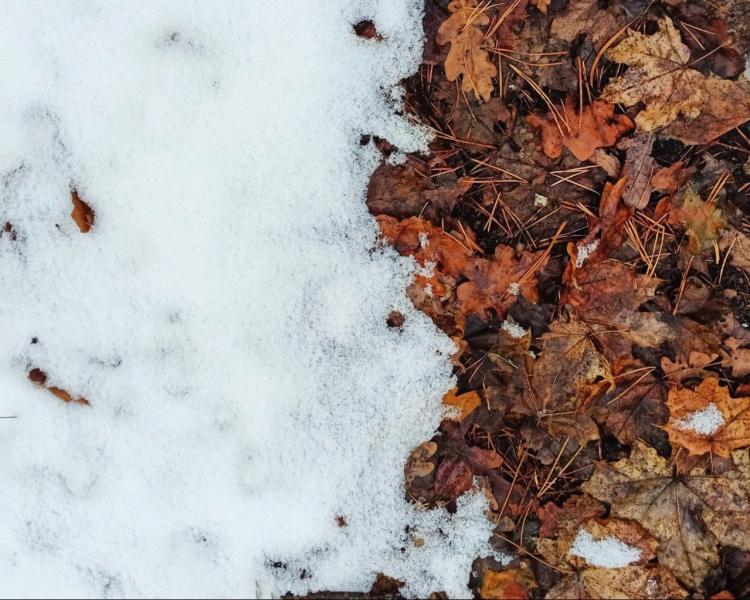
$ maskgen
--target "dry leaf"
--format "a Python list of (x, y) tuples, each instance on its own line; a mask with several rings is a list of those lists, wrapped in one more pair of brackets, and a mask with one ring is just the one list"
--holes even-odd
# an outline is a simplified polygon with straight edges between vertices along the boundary
[(687, 250), (693, 254), (697, 254), (711, 247), (718, 240), (721, 230), (725, 228), (727, 224), (724, 215), (714, 202), (703, 202), (693, 186), (689, 185), (680, 198), (666, 198), (659, 202), (656, 211), (657, 216), (669, 212), (668, 223), (685, 227), (688, 240)]
[(66, 403), (72, 403), (90, 406), (90, 402), (85, 397), (75, 397), (61, 388), (54, 386), (47, 385), (48, 377), (46, 373), (40, 369), (34, 368), (28, 372), (28, 379), (37, 385), (44, 388), (61, 400)]
[(533, 576), (529, 573), (520, 568), (513, 568), (501, 571), (487, 570), (484, 574), (479, 594), (481, 599), (486, 600), (530, 600), (531, 596), (529, 588), (534, 585)]
[(421, 444), (412, 451), (405, 465), (405, 478), (408, 484), (418, 477), (425, 477), (429, 475), (434, 471), (435, 465), (430, 460), (435, 454), (438, 448), (436, 443), (429, 441)]
[(700, 115), (692, 119), (680, 119), (674, 122), (663, 131), (664, 135), (677, 139), (686, 144), (707, 144), (724, 134), (750, 120), (750, 86), (747, 82), (726, 80), (711, 76), (706, 79), (703, 85), (705, 101), (701, 108)]
[(708, 474), (704, 469), (696, 468), (685, 474), (677, 473), (666, 459), (659, 456), (655, 450), (637, 441), (633, 447), (630, 457), (613, 463), (598, 462), (590, 480), (582, 485), (582, 489), (599, 500), (610, 504), (612, 516), (635, 520), (660, 541), (659, 562), (672, 571), (677, 578), (690, 587), (698, 588), (707, 574), (719, 563), (718, 544), (750, 549), (750, 539), (746, 534), (750, 527), (750, 482), (747, 451), (737, 451), (733, 457), (738, 468), (719, 475)]
[(659, 31), (652, 35), (646, 35), (630, 29), (626, 38), (606, 53), (611, 61), (629, 65), (629, 69), (621, 76), (609, 82), (600, 97), (605, 101), (632, 106), (643, 101), (647, 107), (636, 116), (636, 123), (640, 131), (650, 131), (674, 121), (681, 114), (689, 118), (698, 117), (705, 98), (704, 77), (699, 71), (689, 68), (690, 50), (682, 41), (679, 33), (669, 17), (659, 19)]
[(654, 134), (639, 133), (628, 140), (627, 144), (621, 143), (619, 147), (624, 147), (628, 150), (623, 168), (623, 177), (627, 177), (627, 183), (623, 192), (623, 200), (626, 205), (640, 210), (647, 206), (651, 192), (655, 189), (652, 183), (652, 177), (656, 168), (656, 164), (651, 156), (651, 152), (654, 139)]
[(90, 231), (94, 223), (95, 217), (95, 212), (86, 202), (81, 199), (79, 193), (75, 189), (71, 191), (71, 197), (73, 208), (71, 215), (72, 218), (82, 233), (86, 233)]
[(670, 441), (683, 447), (691, 454), (697, 455), (712, 453), (728, 458), (733, 450), (750, 445), (750, 398), (731, 398), (728, 389), (720, 386), (718, 380), (714, 378), (704, 379), (695, 390), (685, 389), (670, 389), (667, 403), (671, 417), (665, 428), (669, 435)]
[(544, 153), (551, 158), (557, 158), (561, 155), (563, 147), (567, 147), (578, 160), (589, 160), (598, 148), (613, 146), (621, 136), (633, 128), (633, 123), (627, 115), (615, 115), (613, 104), (595, 100), (592, 104), (585, 106), (579, 114), (572, 100), (569, 97), (566, 101), (566, 108), (561, 115), (567, 115), (564, 120), (550, 112), (544, 115), (532, 114), (527, 117), (528, 123), (542, 131), (542, 145)]
[(448, 413), (461, 421), (464, 419), (481, 404), (480, 397), (476, 391), (472, 391), (458, 395), (456, 394), (457, 388), (453, 388), (444, 396), (442, 401), (445, 406), (450, 407), (451, 411)]
[(447, 80), (454, 81), (460, 76), (464, 92), (473, 92), (479, 100), (489, 101), (493, 88), (492, 80), (497, 74), (497, 68), (490, 59), (487, 50), (483, 48), (484, 34), (481, 28), (489, 23), (489, 17), (477, 5), (476, 0), (454, 0), (447, 6), (452, 15), (440, 26), (436, 38), (438, 45), (451, 44), (445, 63), (445, 72)]
[(594, 46), (598, 48), (619, 29), (618, 23), (611, 11), (600, 8), (598, 0), (572, 0), (567, 6), (564, 12), (553, 20), (550, 29), (550, 35), (555, 38), (569, 42), (573, 42), (581, 33), (591, 36)]

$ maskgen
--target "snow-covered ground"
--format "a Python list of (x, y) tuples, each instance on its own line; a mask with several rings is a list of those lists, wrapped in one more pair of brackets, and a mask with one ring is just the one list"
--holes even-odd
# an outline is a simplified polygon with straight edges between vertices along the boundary
[[(379, 155), (373, 145), (359, 146), (361, 133), (381, 135), (408, 152), (424, 146), (425, 134), (399, 117), (396, 82), (415, 70), (423, 44), (418, 0), (128, 1), (5, 0), (0, 19), (0, 219), (14, 228), (0, 237), (0, 415), (17, 418), (0, 420), (0, 596), (259, 596), (324, 589), (368, 590), (377, 570), (407, 580), (407, 593), (423, 596), (436, 589), (464, 597), (472, 557), (487, 553), (489, 528), (479, 496), (466, 498), (454, 518), (441, 511), (419, 513), (403, 500), (403, 463), (411, 448), (430, 437), (440, 418), (439, 398), (450, 385), (450, 342), (404, 296), (411, 266), (389, 251), (376, 250), (376, 228), (362, 197)], [(30, 368), (44, 369), (51, 384), (88, 399), (91, 405), (66, 404), (26, 379)], [(70, 218), (72, 187), (96, 210), (95, 227), (84, 235)], [(351, 30), (361, 18), (372, 18), (385, 41), (361, 40)], [(403, 332), (387, 328), (386, 316), (394, 308), (408, 315)]]

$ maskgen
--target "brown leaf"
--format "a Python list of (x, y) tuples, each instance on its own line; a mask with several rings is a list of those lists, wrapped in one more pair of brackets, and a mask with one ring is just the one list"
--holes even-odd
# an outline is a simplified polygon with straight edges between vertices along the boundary
[(405, 465), (405, 479), (408, 484), (418, 477), (425, 477), (429, 475), (434, 471), (435, 467), (434, 463), (429, 460), (437, 453), (438, 446), (433, 442), (429, 441), (421, 444), (413, 449)]
[(40, 369), (36, 368), (32, 368), (28, 373), (28, 379), (37, 385), (46, 389), (59, 399), (66, 403), (71, 403), (89, 406), (90, 402), (85, 398), (81, 396), (75, 397), (61, 388), (54, 386), (47, 385), (48, 377), (46, 373)]
[(535, 302), (539, 299), (535, 275), (545, 267), (549, 258), (541, 251), (534, 253), (524, 251), (517, 256), (511, 246), (497, 245), (493, 259), (476, 259), (471, 267), (463, 272), (468, 281), (460, 285), (457, 290), (457, 296), (461, 303), (461, 310), (466, 315), (472, 314), (487, 317), (492, 309), (502, 317), (507, 306), (515, 302), (518, 295), (523, 295), (528, 301)]
[(664, 192), (670, 195), (676, 193), (680, 186), (687, 182), (692, 175), (693, 170), (684, 168), (684, 164), (681, 160), (667, 167), (663, 167), (655, 172), (651, 180), (652, 187), (656, 190)]
[(579, 495), (567, 499), (561, 507), (551, 501), (542, 506), (537, 512), (540, 523), (539, 537), (558, 537), (558, 531), (575, 530), (582, 522), (592, 518), (604, 516), (606, 510), (603, 504), (587, 495)]
[(566, 120), (552, 113), (542, 115), (534, 113), (527, 117), (527, 122), (542, 131), (542, 146), (545, 154), (551, 158), (557, 158), (561, 155), (563, 147), (567, 147), (578, 160), (589, 160), (598, 148), (613, 146), (621, 136), (633, 128), (633, 123), (627, 115), (614, 115), (614, 105), (596, 100), (578, 113), (572, 99), (567, 98), (565, 112), (567, 116)]
[(82, 233), (88, 233), (91, 229), (94, 223), (95, 217), (95, 211), (82, 199), (76, 189), (70, 190), (73, 209), (70, 215)]
[(623, 169), (623, 176), (627, 178), (627, 183), (623, 192), (623, 200), (626, 205), (639, 209), (645, 208), (649, 201), (650, 194), (654, 189), (652, 182), (652, 177), (656, 168), (656, 164), (651, 155), (654, 138), (653, 134), (640, 133), (629, 139), (626, 157)]
[(619, 28), (618, 23), (611, 10), (605, 10), (600, 8), (598, 0), (570, 0), (564, 12), (553, 20), (550, 29), (550, 36), (559, 39), (572, 43), (580, 34), (585, 34), (590, 36), (595, 47), (600, 48), (602, 43), (610, 38)]
[(737, 468), (714, 476), (697, 467), (686, 474), (676, 473), (666, 459), (659, 456), (655, 450), (637, 441), (633, 447), (630, 457), (613, 463), (598, 462), (590, 480), (582, 485), (583, 491), (611, 505), (611, 516), (635, 520), (660, 541), (659, 562), (672, 571), (677, 578), (690, 587), (698, 588), (705, 577), (719, 562), (717, 544), (732, 545), (745, 549), (750, 549), (750, 539), (744, 534), (750, 526), (750, 482), (747, 451), (737, 451), (734, 457)]
[(441, 26), (437, 33), (436, 40), (439, 45), (451, 44), (445, 63), (446, 78), (450, 81), (454, 81), (460, 77), (464, 92), (473, 92), (479, 100), (489, 101), (493, 88), (492, 80), (497, 74), (497, 70), (490, 58), (487, 50), (483, 48), (484, 34), (481, 28), (489, 24), (490, 20), (485, 13), (486, 8), (478, 8), (476, 0), (452, 0), (448, 7), (452, 14)]
[(730, 398), (728, 388), (720, 386), (717, 378), (704, 379), (695, 390), (685, 389), (670, 389), (667, 403), (671, 417), (665, 428), (669, 435), (670, 441), (683, 447), (691, 454), (698, 455), (712, 453), (728, 458), (733, 450), (750, 445), (750, 398)]
[(435, 479), (435, 490), (438, 495), (448, 502), (452, 502), (471, 488), (473, 478), (473, 474), (469, 465), (461, 459), (456, 457), (445, 457), (438, 467)]
[(663, 134), (669, 137), (675, 138), (686, 144), (708, 144), (722, 135), (750, 120), (750, 85), (746, 82), (726, 80), (711, 76), (706, 79), (703, 85), (704, 98), (706, 98), (697, 117), (690, 119), (681, 118), (675, 121), (664, 130)]

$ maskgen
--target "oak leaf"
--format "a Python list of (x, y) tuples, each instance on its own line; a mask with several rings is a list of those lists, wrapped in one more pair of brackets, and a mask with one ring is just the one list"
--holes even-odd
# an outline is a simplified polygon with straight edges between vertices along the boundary
[(578, 160), (589, 160), (597, 149), (614, 145), (623, 134), (633, 129), (633, 123), (627, 115), (615, 115), (613, 104), (596, 100), (589, 105), (584, 107), (580, 113), (577, 113), (572, 99), (566, 98), (563, 114), (567, 114), (567, 118), (561, 118), (561, 114), (547, 113), (543, 115), (533, 113), (527, 117), (527, 122), (542, 131), (542, 149), (549, 158), (558, 158), (562, 153), (563, 147), (567, 147)]
[(669, 17), (658, 20), (659, 30), (651, 36), (630, 29), (626, 38), (606, 53), (611, 61), (629, 65), (629, 69), (622, 75), (612, 80), (605, 88), (601, 96), (603, 100), (628, 106), (643, 102), (647, 105), (635, 118), (639, 130), (648, 131), (664, 126), (673, 121), (681, 114), (693, 119), (699, 115), (706, 96), (703, 85), (704, 77), (699, 71), (690, 68), (690, 50), (682, 41), (679, 33)]
[(447, 9), (452, 13), (440, 27), (437, 33), (436, 40), (439, 45), (451, 44), (445, 63), (446, 78), (451, 82), (461, 77), (463, 92), (474, 92), (476, 97), (488, 101), (491, 97), (493, 86), (492, 80), (497, 74), (497, 69), (490, 59), (488, 51), (483, 47), (484, 33), (481, 28), (489, 24), (490, 20), (484, 9), (477, 7), (477, 0), (452, 0)]
[(670, 441), (683, 447), (691, 454), (698, 455), (712, 453), (728, 458), (733, 450), (750, 445), (750, 398), (731, 398), (728, 389), (720, 386), (716, 378), (707, 378), (695, 390), (685, 389), (670, 389), (667, 403), (671, 417), (665, 428), (669, 435)]
[(602, 501), (610, 504), (612, 516), (636, 521), (661, 542), (658, 556), (660, 564), (670, 569), (679, 580), (688, 586), (698, 588), (707, 574), (719, 563), (718, 544), (736, 546), (743, 549), (750, 549), (750, 540), (745, 533), (750, 526), (750, 481), (747, 451), (736, 451), (733, 455), (735, 468), (722, 473), (711, 473), (698, 466), (685, 474), (678, 473), (669, 462), (657, 454), (656, 450), (638, 441), (633, 446), (630, 457), (613, 463), (597, 462), (593, 475), (582, 487), (583, 491)]

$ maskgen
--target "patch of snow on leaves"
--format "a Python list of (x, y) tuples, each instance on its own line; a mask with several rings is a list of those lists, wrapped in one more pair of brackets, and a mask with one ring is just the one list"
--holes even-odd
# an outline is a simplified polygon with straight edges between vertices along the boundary
[(586, 529), (580, 528), (569, 551), (571, 555), (583, 558), (590, 565), (595, 567), (614, 568), (624, 567), (640, 559), (641, 553), (639, 549), (630, 546), (613, 536), (608, 536), (598, 540), (594, 538)]
[(585, 262), (592, 253), (598, 248), (600, 240), (596, 239), (591, 242), (587, 244), (579, 245), (577, 248), (576, 264), (576, 268), (582, 267)]
[[(208, 0), (106, 0), (41, 2), (9, 0), (2, 5), (0, 48), (4, 66), (0, 97), (0, 221), (12, 223), (18, 239), (1, 238), (2, 290), (0, 301), (0, 415), (18, 417), (0, 422), (0, 597), (29, 597), (266, 597), (317, 590), (369, 590), (378, 570), (407, 582), (405, 594), (423, 597), (442, 589), (452, 597), (467, 596), (471, 561), (491, 554), (486, 502), (479, 494), (460, 498), (455, 516), (443, 511), (418, 511), (403, 500), (403, 464), (411, 449), (431, 437), (441, 417), (441, 397), (452, 385), (450, 356), (456, 348), (405, 296), (414, 264), (388, 249), (377, 251), (377, 227), (365, 208), (364, 191), (381, 157), (373, 145), (359, 146), (362, 133), (382, 137), (408, 153), (425, 147), (427, 133), (398, 115), (401, 92), (395, 84), (418, 67), (422, 44), (420, 0), (278, 0), (269, 3)], [(33, 367), (44, 369), (55, 382), (92, 405), (65, 404), (25, 378)], [(72, 186), (97, 213), (93, 230), (83, 235), (70, 217)], [(356, 37), (351, 24), (370, 17), (385, 40), (376, 43)], [(408, 316), (398, 333), (384, 324), (391, 309)], [(417, 548), (405, 530), (418, 530), (425, 543)]]
[(527, 330), (517, 323), (509, 316), (501, 325), (501, 329), (509, 335), (514, 338), (521, 339), (527, 332)]
[(514, 296), (519, 296), (520, 294), (520, 285), (516, 282), (512, 282), (508, 285), (507, 292)]
[(685, 417), (676, 421), (673, 426), (682, 431), (691, 431), (706, 436), (712, 435), (725, 425), (725, 420), (722, 414), (713, 402), (703, 409), (696, 411)]

